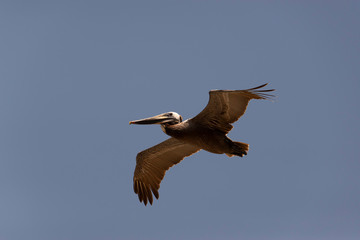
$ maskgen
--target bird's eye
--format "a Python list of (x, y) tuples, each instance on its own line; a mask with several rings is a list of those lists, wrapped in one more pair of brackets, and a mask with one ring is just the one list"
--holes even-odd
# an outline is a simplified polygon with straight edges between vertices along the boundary
[(172, 116), (174, 114), (170, 113), (169, 112), (168, 116)]

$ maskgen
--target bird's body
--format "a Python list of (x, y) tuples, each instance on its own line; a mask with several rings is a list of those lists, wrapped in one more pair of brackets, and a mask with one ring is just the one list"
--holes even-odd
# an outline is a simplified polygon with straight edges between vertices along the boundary
[(203, 125), (199, 122), (193, 121), (190, 119), (175, 125), (164, 125), (164, 132), (168, 135), (181, 141), (185, 142), (198, 147), (209, 152), (217, 154), (232, 154), (232, 147), (233, 142), (227, 137), (225, 133), (216, 129), (211, 129)]
[(202, 149), (215, 154), (222, 154), (224, 153), (230, 157), (236, 155), (241, 157), (247, 154), (249, 144), (233, 141), (226, 136), (228, 132), (232, 129), (232, 123), (238, 120), (245, 112), (248, 102), (252, 99), (268, 99), (274, 96), (263, 92), (269, 92), (274, 90), (257, 90), (267, 85), (265, 84), (255, 88), (244, 90), (211, 90), (209, 102), (203, 111), (193, 118), (183, 121), (181, 116), (174, 112), (169, 112), (152, 117), (135, 121), (131, 121), (130, 124), (160, 124), (163, 131), (172, 138), (141, 152), (137, 156), (137, 162), (134, 174), (134, 190), (138, 195), (139, 199), (146, 205), (149, 200), (151, 205), (153, 200), (152, 193), (157, 198), (159, 197), (158, 190), (160, 187), (160, 183), (164, 176), (166, 170), (186, 157)]

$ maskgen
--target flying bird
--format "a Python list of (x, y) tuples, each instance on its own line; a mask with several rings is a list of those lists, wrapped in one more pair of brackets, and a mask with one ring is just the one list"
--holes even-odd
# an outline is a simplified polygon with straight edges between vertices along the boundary
[(153, 204), (153, 194), (158, 200), (160, 184), (165, 175), (165, 173), (169, 168), (178, 163), (183, 159), (197, 152), (202, 149), (215, 154), (225, 154), (230, 157), (235, 156), (244, 157), (249, 149), (249, 145), (246, 143), (233, 141), (226, 136), (233, 127), (231, 124), (237, 121), (245, 112), (248, 104), (251, 99), (270, 99), (275, 96), (267, 93), (275, 90), (274, 89), (262, 90), (268, 84), (264, 84), (254, 88), (243, 90), (211, 90), (209, 93), (209, 101), (207, 105), (198, 115), (193, 118), (183, 121), (182, 116), (175, 112), (169, 112), (148, 118), (138, 120), (130, 121), (129, 124), (160, 124), (161, 128), (170, 138), (156, 145), (137, 154), (133, 182), (134, 191), (138, 196), (139, 200), (145, 204), (149, 203)]

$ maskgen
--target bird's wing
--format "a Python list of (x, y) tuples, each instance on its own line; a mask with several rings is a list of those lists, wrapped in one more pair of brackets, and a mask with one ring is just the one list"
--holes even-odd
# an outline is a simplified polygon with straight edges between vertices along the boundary
[(274, 91), (274, 89), (264, 90), (259, 90), (267, 85), (267, 84), (262, 85), (254, 88), (243, 90), (211, 90), (209, 93), (210, 97), (207, 106), (198, 115), (190, 120), (200, 124), (205, 125), (210, 128), (217, 129), (224, 132), (224, 133), (228, 133), (232, 128), (231, 122), (232, 123), (236, 121), (245, 113), (248, 102), (252, 99), (270, 99), (275, 96), (267, 93), (268, 92)]
[(159, 196), (158, 189), (160, 188), (160, 184), (167, 170), (174, 165), (180, 162), (184, 158), (200, 150), (200, 148), (194, 146), (180, 141), (174, 138), (170, 138), (160, 143), (139, 153), (136, 158), (136, 166), (133, 179), (134, 191), (138, 196), (141, 203), (142, 201), (146, 205), (148, 201), (152, 204), (153, 200), (152, 192), (157, 199)]

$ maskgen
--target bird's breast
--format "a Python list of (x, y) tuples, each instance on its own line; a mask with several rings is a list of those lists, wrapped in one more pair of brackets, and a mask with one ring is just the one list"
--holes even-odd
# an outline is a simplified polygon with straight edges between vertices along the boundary
[(190, 144), (195, 145), (201, 148), (210, 152), (217, 153), (223, 153), (225, 145), (224, 138), (225, 140), (225, 135), (215, 130), (210, 129), (200, 125), (199, 126), (189, 125), (182, 125), (179, 124), (175, 125), (164, 126), (164, 132), (168, 135), (175, 138)]

